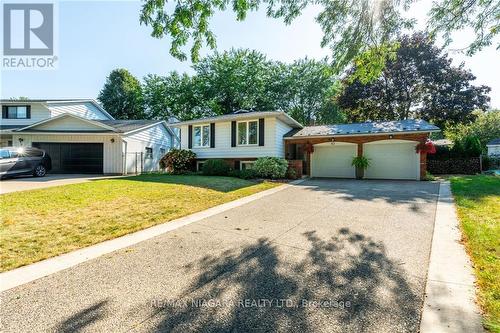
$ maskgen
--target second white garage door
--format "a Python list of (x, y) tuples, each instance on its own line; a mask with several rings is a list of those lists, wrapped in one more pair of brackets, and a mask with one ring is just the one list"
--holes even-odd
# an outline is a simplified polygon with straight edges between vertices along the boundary
[(371, 164), (365, 172), (365, 178), (378, 179), (398, 179), (419, 180), (419, 154), (416, 153), (415, 149), (417, 142), (401, 140), (385, 140), (364, 144), (363, 149), (363, 155), (370, 159)]
[(351, 165), (353, 157), (355, 157), (357, 153), (357, 145), (349, 143), (336, 143), (332, 145), (331, 143), (326, 143), (322, 144), (314, 145), (314, 151), (311, 156), (311, 177), (324, 177), (347, 178), (355, 178), (355, 168)]

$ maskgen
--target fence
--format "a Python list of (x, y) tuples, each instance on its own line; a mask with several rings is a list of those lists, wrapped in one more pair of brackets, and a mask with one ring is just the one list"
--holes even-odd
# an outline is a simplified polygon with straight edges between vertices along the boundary
[(123, 159), (125, 174), (140, 174), (144, 172), (144, 153), (142, 152), (130, 152), (128, 153), (124, 153), (123, 155)]
[(428, 158), (427, 163), (427, 171), (433, 174), (474, 174), (481, 173), (482, 166), (481, 165), (481, 157), (471, 157), (469, 158), (456, 158), (436, 159)]

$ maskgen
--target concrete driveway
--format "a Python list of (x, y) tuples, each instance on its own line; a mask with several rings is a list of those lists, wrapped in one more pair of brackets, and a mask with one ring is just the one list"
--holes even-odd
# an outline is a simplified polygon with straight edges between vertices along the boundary
[(220, 331), (259, 332), (418, 332), (430, 250), (438, 188), (438, 184), (426, 182), (333, 180), (311, 180), (301, 184), (119, 251), (98, 258), (2, 293), (1, 309), (2, 331), (117, 332), (215, 332)]
[(95, 179), (110, 178), (109, 176), (82, 174), (48, 174), (47, 176), (43, 177), (24, 176), (20, 177), (5, 179), (0, 181), (0, 194), (21, 191), (51, 187), (70, 184), (80, 183)]

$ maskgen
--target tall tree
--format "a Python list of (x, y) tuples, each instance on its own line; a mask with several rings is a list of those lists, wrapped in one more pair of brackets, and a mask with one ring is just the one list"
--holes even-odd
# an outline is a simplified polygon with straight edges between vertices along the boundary
[(457, 67), (451, 66), (451, 59), (433, 44), (433, 40), (423, 33), (416, 33), (411, 36), (403, 36), (398, 41), (400, 45), (394, 58), (389, 60), (380, 76), (368, 83), (364, 83), (355, 76), (356, 66), (348, 71), (349, 75), (343, 80), (344, 87), (337, 99), (340, 107), (348, 111), (347, 115), (350, 121), (377, 120), (395, 120), (413, 118), (421, 118), (432, 121), (439, 125), (455, 124), (473, 119), (472, 110), (477, 109), (485, 109), (489, 101), (488, 93), (491, 88), (484, 86), (474, 86), (471, 82), (476, 78), (461, 66)]
[[(268, 17), (281, 18), (287, 24), (300, 15), (305, 8), (312, 5), (323, 8), (316, 19), (323, 30), (322, 46), (329, 46), (332, 50), (332, 58), (337, 69), (342, 69), (361, 53), (369, 48), (378, 47), (379, 51), (371, 53), (371, 57), (363, 59), (369, 70), (379, 72), (379, 64), (384, 64), (388, 54), (386, 45), (403, 29), (410, 28), (415, 21), (407, 18), (410, 5), (415, 1), (407, 0), (394, 0), (384, 1), (362, 0), (357, 1), (345, 0), (267, 0), (260, 1), (238, 0), (203, 0), (179, 1), (172, 5), (166, 0), (145, 0), (141, 11), (140, 22), (152, 27), (152, 36), (159, 38), (168, 36), (171, 41), (170, 53), (183, 61), (187, 56), (183, 49), (188, 43), (193, 44), (190, 51), (192, 62), (198, 61), (200, 48), (205, 44), (214, 49), (216, 45), (216, 37), (210, 29), (210, 19), (218, 11), (223, 11), (230, 7), (237, 15), (237, 20), (244, 20), (248, 12), (265, 6)], [(451, 41), (451, 32), (471, 27), (476, 34), (476, 40), (464, 50), (471, 54), (492, 43), (494, 38), (500, 31), (500, 2), (492, 0), (435, 0), (429, 14), (428, 27), (433, 34), (442, 34), (447, 42)]]
[(141, 84), (130, 72), (125, 69), (114, 69), (107, 78), (103, 88), (102, 89), (99, 94), (98, 99), (106, 110), (108, 112), (116, 119), (144, 119), (145, 117)]
[(279, 91), (274, 94), (277, 98), (276, 103), (280, 109), (290, 114), (293, 118), (306, 125), (331, 123), (342, 121), (344, 117), (338, 106), (334, 102), (334, 96), (337, 94), (339, 87), (336, 83), (336, 78), (326, 60), (318, 61), (305, 58), (294, 62), (290, 65), (284, 65), (280, 66), (279, 76), (271, 81), (277, 83), (272, 86)]

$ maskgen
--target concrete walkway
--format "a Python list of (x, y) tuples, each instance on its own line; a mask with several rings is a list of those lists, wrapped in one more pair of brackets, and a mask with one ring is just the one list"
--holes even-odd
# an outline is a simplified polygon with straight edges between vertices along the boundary
[(134, 245), (102, 256), (3, 292), (0, 312), (2, 332), (31, 332), (46, 331), (69, 332), (198, 332), (202, 331), (275, 332), (415, 332), (419, 329), (439, 184), (429, 182), (330, 180), (310, 180)]
[(124, 176), (105, 176), (99, 175), (77, 174), (56, 174), (52, 175), (50, 174), (46, 176), (38, 178), (37, 177), (27, 176), (6, 179), (0, 181), (0, 194), (29, 190), (46, 188), (50, 187), (87, 182), (93, 180), (111, 178), (122, 177)]
[(449, 182), (444, 180), (440, 186), (439, 199), (437, 208), (426, 290), (426, 294), (420, 329), (421, 333), (468, 333), (483, 332), (480, 313), (475, 301), (475, 280), (470, 261), (461, 242), (461, 234)]

